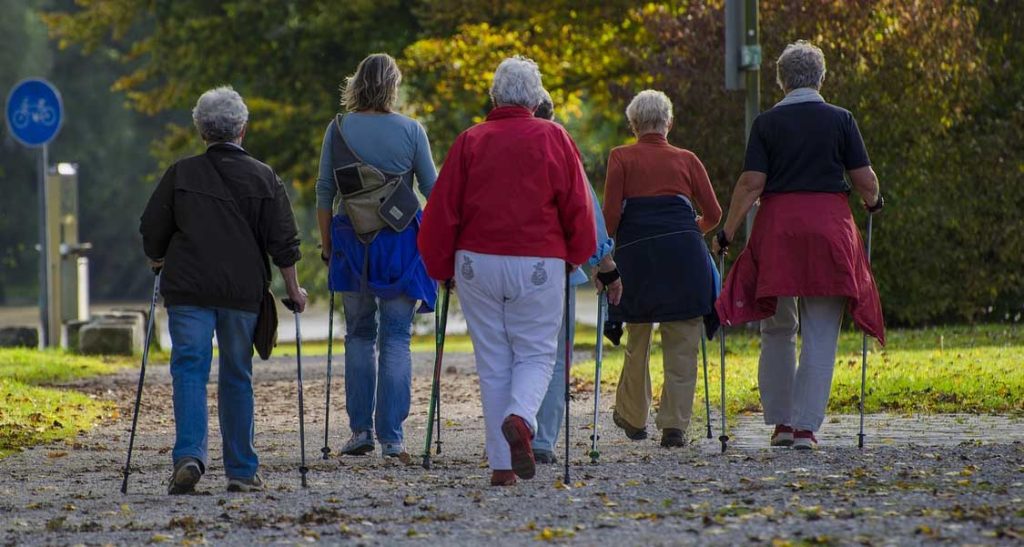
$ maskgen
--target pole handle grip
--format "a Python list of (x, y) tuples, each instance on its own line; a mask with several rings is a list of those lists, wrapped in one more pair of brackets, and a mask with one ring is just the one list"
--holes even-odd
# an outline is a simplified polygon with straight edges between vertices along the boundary
[(296, 303), (292, 299), (288, 298), (284, 298), (280, 300), (286, 308), (293, 313), (298, 313)]

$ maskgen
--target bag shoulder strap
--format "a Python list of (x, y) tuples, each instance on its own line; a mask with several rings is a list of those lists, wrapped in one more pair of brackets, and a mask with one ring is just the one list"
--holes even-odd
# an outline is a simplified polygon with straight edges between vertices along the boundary
[(336, 115), (333, 123), (336, 134), (334, 139), (332, 139), (332, 168), (336, 169), (340, 167), (348, 166), (354, 163), (360, 163), (374, 167), (389, 179), (401, 177), (403, 182), (412, 187), (413, 173), (412, 168), (400, 173), (386, 171), (362, 159), (350, 146), (344, 136), (342, 129), (344, 116), (340, 113)]
[(332, 141), (332, 162), (334, 168), (350, 165), (354, 163), (366, 163), (352, 150), (342, 132), (343, 114), (337, 114), (333, 122), (335, 133), (335, 137)]

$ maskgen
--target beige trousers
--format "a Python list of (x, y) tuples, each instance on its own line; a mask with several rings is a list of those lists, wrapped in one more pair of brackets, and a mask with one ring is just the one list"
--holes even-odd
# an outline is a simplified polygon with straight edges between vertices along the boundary
[[(657, 428), (663, 430), (669, 428), (687, 430), (691, 418), (697, 377), (697, 362), (701, 331), (701, 317), (688, 320), (660, 323), (663, 347), (664, 380), (660, 403), (655, 422)], [(624, 364), (616, 393), (615, 410), (629, 424), (638, 428), (645, 427), (652, 398), (652, 389), (649, 368), (653, 324), (626, 324), (627, 340)]]

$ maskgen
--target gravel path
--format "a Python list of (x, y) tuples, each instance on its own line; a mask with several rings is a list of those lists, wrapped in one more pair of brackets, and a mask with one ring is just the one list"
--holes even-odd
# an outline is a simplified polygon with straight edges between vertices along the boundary
[[(413, 411), (406, 429), (414, 457), (409, 465), (375, 456), (319, 458), (323, 439), (324, 358), (304, 362), (309, 489), (299, 488), (295, 371), (293, 361), (279, 359), (256, 367), (257, 445), (270, 491), (258, 494), (228, 494), (224, 490), (216, 419), (211, 421), (212, 460), (195, 496), (168, 497), (164, 494), (173, 436), (167, 366), (153, 366), (148, 373), (129, 495), (118, 493), (137, 372), (131, 371), (77, 384), (73, 387), (116, 402), (122, 418), (99, 426), (73, 443), (39, 447), (0, 460), (0, 539), (4, 544), (289, 543), (310, 542), (376, 544), (527, 544), (545, 541), (600, 545), (645, 544), (908, 544), (931, 543), (1020, 545), (1024, 540), (1024, 429), (1020, 420), (958, 416), (918, 417), (874, 416), (868, 422), (868, 448), (856, 450), (856, 416), (840, 416), (826, 424), (821, 449), (813, 453), (765, 449), (767, 431), (756, 416), (743, 416), (732, 425), (730, 449), (722, 455), (717, 441), (704, 439), (704, 423), (694, 423), (690, 434), (699, 437), (691, 447), (670, 451), (657, 447), (657, 439), (629, 442), (610, 423), (611, 394), (602, 397), (600, 464), (588, 463), (591, 386), (580, 385), (573, 407), (572, 480), (567, 488), (560, 483), (562, 466), (541, 467), (536, 478), (505, 489), (489, 488), (472, 356), (448, 355), (443, 383), (444, 449), (431, 471), (420, 468), (432, 355), (416, 354)], [(343, 388), (339, 373), (334, 379), (331, 446), (336, 450), (344, 440)]]

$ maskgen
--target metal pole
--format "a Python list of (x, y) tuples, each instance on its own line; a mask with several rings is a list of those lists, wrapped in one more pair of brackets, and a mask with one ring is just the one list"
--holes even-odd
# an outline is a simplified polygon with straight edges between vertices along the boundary
[[(867, 333), (865, 332), (862, 339), (862, 365), (860, 403), (859, 405), (860, 417), (858, 439), (858, 448), (863, 448), (865, 436), (864, 431), (865, 401), (866, 395), (865, 390), (868, 348)], [(871, 257), (871, 252), (873, 220), (873, 214), (869, 212), (867, 222), (867, 238), (866, 242), (867, 258), (870, 265)]]
[[(725, 453), (729, 439), (727, 432), (726, 402), (726, 327), (723, 323), (719, 328), (720, 354), (721, 363), (720, 370), (721, 402), (721, 433), (719, 437), (722, 453)], [(721, 274), (722, 284), (723, 288), (726, 277), (724, 252), (719, 254), (719, 270)]]
[(50, 340), (48, 310), (49, 301), (48, 286), (48, 256), (49, 246), (46, 219), (47, 215), (45, 182), (46, 178), (48, 159), (48, 145), (44, 144), (40, 149), (40, 160), (38, 184), (39, 226), (39, 286), (40, 332), (39, 338), (41, 347), (45, 348), (50, 346)]
[(328, 340), (327, 355), (327, 369), (326, 388), (325, 411), (324, 438), (324, 445), (321, 450), (322, 454), (322, 459), (327, 460), (331, 452), (329, 445), (329, 434), (330, 412), (332, 373), (333, 341), (333, 329), (335, 310), (335, 292), (329, 288), (330, 299), (329, 308)]
[[(744, 61), (758, 64), (748, 64), (744, 65), (746, 81), (745, 122), (745, 143), (749, 141), (750, 132), (755, 118), (760, 112), (760, 55), (755, 59), (751, 52), (752, 48), (759, 47), (759, 0), (746, 0), (744, 19), (745, 24), (744, 35), (744, 44), (747, 52), (744, 56)], [(745, 225), (747, 241), (749, 239), (758, 205), (756, 204), (748, 211)]]
[(704, 385), (705, 395), (706, 417), (706, 435), (708, 439), (713, 438), (710, 411), (710, 395), (707, 352), (707, 333), (703, 321), (701, 324), (701, 351), (703, 362)]
[(604, 290), (598, 297), (598, 308), (597, 331), (595, 351), (595, 372), (594, 405), (591, 440), (591, 449), (590, 453), (591, 463), (597, 464), (600, 454), (597, 448), (599, 440), (598, 418), (599, 414), (601, 382), (601, 373), (603, 358), (603, 331), (606, 319), (607, 296)]

